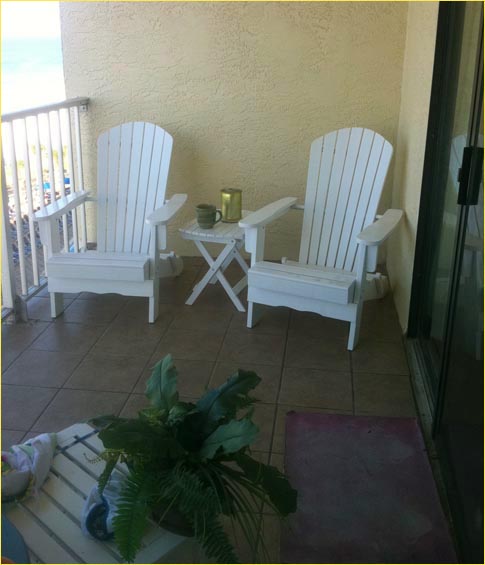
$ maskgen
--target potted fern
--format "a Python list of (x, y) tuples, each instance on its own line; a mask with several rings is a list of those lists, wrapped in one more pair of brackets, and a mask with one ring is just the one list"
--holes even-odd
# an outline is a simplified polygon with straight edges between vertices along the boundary
[(113, 522), (115, 540), (124, 559), (129, 562), (133, 561), (139, 548), (148, 518), (153, 517), (166, 528), (167, 520), (178, 525), (178, 530), (195, 537), (202, 547), (208, 559), (222, 563), (237, 562), (236, 554), (223, 527), (222, 518), (226, 516), (239, 525), (251, 547), (265, 546), (258, 538), (259, 521), (258, 512), (263, 503), (269, 504), (277, 514), (283, 517), (296, 510), (296, 492), (278, 469), (254, 460), (248, 453), (249, 447), (257, 436), (258, 428), (252, 421), (252, 406), (255, 401), (248, 394), (261, 380), (253, 371), (239, 370), (218, 388), (208, 391), (196, 404), (179, 401), (177, 389), (177, 372), (169, 354), (156, 365), (146, 387), (146, 394), (152, 406), (140, 411), (134, 420), (111, 416), (96, 418), (90, 422), (100, 430), (99, 435), (105, 449), (102, 455), (106, 465), (97, 485), (101, 494), (118, 462), (127, 463), (128, 473), (117, 504), (117, 512)]

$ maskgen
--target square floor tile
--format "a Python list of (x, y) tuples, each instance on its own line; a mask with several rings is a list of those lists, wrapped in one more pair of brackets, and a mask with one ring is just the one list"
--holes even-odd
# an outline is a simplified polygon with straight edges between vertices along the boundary
[[(28, 316), (30, 320), (36, 320), (49, 322), (52, 321), (50, 299), (47, 297), (40, 297), (36, 296), (27, 301)], [(72, 299), (64, 298), (64, 305), (66, 308), (72, 303)]]
[(363, 308), (360, 335), (362, 339), (388, 341), (402, 343), (402, 329), (399, 323), (398, 317), (393, 304), (389, 304), (387, 299), (372, 301), (365, 301)]
[[(187, 396), (193, 398), (198, 398), (204, 394), (206, 390), (214, 367), (214, 363), (209, 361), (196, 361), (180, 359), (174, 359), (173, 361), (178, 373), (177, 384), (177, 389), (180, 396)], [(133, 392), (144, 393), (148, 379), (150, 378), (154, 367), (161, 359), (157, 354), (150, 359), (147, 367), (138, 381), (136, 386)]]
[(226, 335), (219, 358), (222, 361), (233, 364), (237, 368), (246, 364), (276, 365), (281, 366), (283, 358), (285, 343), (285, 336), (229, 331)]
[(25, 431), (12, 430), (2, 429), (1, 434), (2, 451), (8, 450), (12, 445), (16, 445), (20, 443), (25, 434)]
[[(237, 310), (219, 281), (213, 285), (208, 284), (196, 300), (194, 304), (196, 304), (201, 307), (203, 306), (210, 307), (217, 307), (222, 310), (223, 309), (232, 312), (236, 312)], [(247, 304), (244, 291), (237, 295), (245, 308)], [(191, 286), (189, 293), (185, 296), (187, 300), (196, 284)], [(202, 274), (206, 274), (204, 270)]]
[(273, 452), (271, 455), (269, 464), (272, 466), (276, 467), (281, 473), (285, 474), (285, 469), (284, 454), (280, 453)]
[(120, 413), (120, 416), (124, 418), (136, 418), (140, 410), (150, 407), (150, 403), (147, 397), (143, 394), (131, 394), (127, 400)]
[(193, 305), (180, 307), (174, 316), (171, 329), (185, 329), (197, 331), (198, 330), (206, 331), (225, 332), (230, 325), (232, 314), (230, 311), (223, 309), (222, 310), (214, 306), (200, 306), (196, 303)]
[(290, 309), (283, 307), (266, 307), (260, 320), (254, 327), (250, 328), (247, 327), (247, 312), (242, 313), (238, 312), (234, 313), (229, 329), (232, 331), (240, 331), (248, 333), (285, 335), (288, 329), (288, 325), (290, 316)]
[(292, 368), (288, 367), (284, 369), (279, 399), (279, 403), (339, 410), (352, 410), (352, 385), (350, 372), (338, 371), (323, 371), (311, 369)]
[(57, 322), (52, 324), (44, 332), (30, 347), (32, 349), (38, 349), (52, 351), (70, 352), (74, 353), (83, 354), (87, 353), (105, 331), (106, 326), (90, 325), (85, 325), (74, 323)]
[(24, 352), (9, 368), (4, 374), (2, 379), (3, 383), (30, 386), (52, 387), (57, 388), (62, 386), (82, 360), (82, 356), (74, 353), (57, 352), (29, 349)]
[(253, 371), (261, 378), (261, 382), (250, 393), (251, 396), (265, 403), (275, 403), (276, 401), (281, 379), (281, 368), (277, 365), (257, 365), (244, 363), (243, 365), (239, 366), (229, 362), (218, 362), (215, 369), (209, 384), (210, 388), (216, 388), (222, 384), (240, 368), (249, 371)]
[(344, 340), (333, 340), (326, 338), (313, 338), (303, 335), (297, 335), (290, 333), (288, 337), (285, 366), (299, 368), (306, 368), (330, 371), (350, 371), (350, 354), (347, 348), (347, 342)]
[(280, 554), (281, 523), (281, 519), (275, 515), (263, 514), (261, 525), (261, 538), (265, 548), (267, 563), (281, 563)]
[(74, 390), (62, 389), (48, 407), (38, 419), (32, 427), (32, 431), (43, 432), (53, 432), (61, 430), (76, 423), (82, 423), (93, 417), (110, 414), (118, 414), (129, 395), (120, 393), (95, 391)]
[(127, 298), (116, 295), (100, 295), (90, 299), (77, 299), (65, 308), (62, 318), (64, 322), (73, 323), (77, 323), (95, 325), (103, 325), (108, 324), (113, 321), (116, 316), (122, 308), (123, 304), (127, 303)]
[(58, 389), (25, 386), (5, 385), (2, 386), (2, 429), (22, 430), (28, 431), (55, 395)]
[(179, 359), (207, 361), (215, 361), (221, 347), (224, 333), (218, 332), (183, 330), (178, 330), (169, 328), (158, 345), (153, 355), (161, 358), (170, 353), (174, 359)]
[(81, 300), (93, 300), (101, 304), (106, 304), (123, 303), (127, 300), (126, 296), (115, 293), (105, 293), (101, 294), (92, 292), (86, 292), (88, 291), (79, 293), (77, 298)]
[(131, 322), (124, 319), (116, 319), (96, 344), (95, 350), (100, 353), (105, 353), (115, 355), (132, 355), (149, 357), (152, 353), (171, 322), (171, 316), (169, 319), (165, 318), (159, 320), (154, 324)]
[(138, 380), (146, 364), (146, 358), (141, 356), (112, 355), (99, 352), (96, 350), (89, 353), (63, 387), (68, 388), (88, 390), (100, 390), (118, 392), (131, 392), (134, 386)]
[(263, 556), (256, 557), (255, 552), (260, 543), (259, 538), (259, 533), (261, 521), (261, 517), (260, 514), (254, 514), (255, 526), (257, 533), (253, 534), (256, 535), (258, 540), (257, 544), (252, 543), (246, 539), (245, 532), (241, 526), (236, 520), (232, 521), (229, 517), (223, 516), (221, 520), (223, 526), (233, 547), (240, 563), (264, 563)]
[(25, 350), (22, 348), (17, 348), (6, 345), (2, 343), (1, 358), (1, 363), (2, 373), (4, 373), (8, 368), (21, 354)]
[(162, 280), (160, 283), (159, 292), (159, 300), (160, 304), (179, 305), (183, 305), (186, 301), (192, 292), (193, 284), (182, 283), (175, 280), (171, 280), (166, 282)]
[(10, 349), (21, 350), (25, 349), (44, 331), (51, 325), (50, 323), (35, 321), (31, 321), (26, 323), (2, 324), (2, 349), (8, 350)]
[[(48, 286), (47, 285), (35, 296), (45, 298), (50, 298), (50, 294), (48, 290)], [(72, 300), (76, 299), (79, 295), (79, 293), (62, 293), (64, 298), (67, 299)]]
[(143, 326), (150, 327), (154, 326), (166, 328), (172, 322), (174, 313), (177, 310), (178, 306), (167, 304), (159, 304), (159, 315), (155, 323), (149, 323), (148, 318), (149, 303), (148, 298), (142, 297), (131, 297), (121, 308), (112, 325), (124, 325), (127, 327), (134, 325), (143, 329)]
[(293, 310), (290, 317), (289, 330), (291, 334), (295, 334), (301, 336), (307, 336), (311, 338), (326, 339), (334, 340), (337, 339), (347, 340), (348, 338), (350, 323), (344, 321), (322, 316), (318, 314), (310, 312), (302, 312)]
[(409, 374), (409, 370), (403, 344), (397, 343), (369, 340), (362, 338), (359, 342), (355, 350), (351, 352), (352, 362), (352, 368), (354, 373), (360, 372), (369, 373), (386, 373), (405, 375)]
[(254, 405), (253, 422), (259, 427), (259, 433), (255, 442), (250, 446), (251, 450), (265, 452), (269, 452), (272, 440), (276, 411), (276, 406), (273, 404), (268, 404), (258, 403)]
[(416, 411), (409, 377), (406, 375), (384, 374), (354, 373), (355, 414), (360, 415), (369, 415), (395, 417), (412, 417), (416, 415)]
[(340, 414), (352, 415), (352, 410), (348, 411), (334, 410), (320, 408), (291, 405), (279, 405), (277, 409), (274, 434), (271, 451), (272, 453), (278, 453), (283, 454), (285, 451), (286, 417), (289, 412), (308, 413), (329, 414), (335, 413)]

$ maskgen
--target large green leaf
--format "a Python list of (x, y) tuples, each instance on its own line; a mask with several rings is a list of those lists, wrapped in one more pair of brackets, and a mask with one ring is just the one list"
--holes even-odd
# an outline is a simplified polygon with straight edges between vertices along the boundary
[(210, 435), (206, 439), (202, 445), (199, 453), (201, 457), (208, 458), (213, 458), (217, 451), (221, 448), (224, 453), (234, 453), (238, 451), (242, 448), (251, 444), (255, 439), (259, 430), (257, 426), (247, 419), (241, 420), (233, 420), (226, 424), (220, 426)]
[(217, 388), (209, 391), (196, 403), (196, 409), (203, 415), (200, 419), (201, 433), (205, 435), (212, 433), (217, 426), (223, 419), (230, 420), (236, 417), (237, 411), (242, 408), (251, 404), (254, 400), (248, 396), (248, 392), (254, 388), (261, 380), (254, 371), (247, 371), (239, 369), (236, 373), (231, 376), (226, 382)]
[(129, 454), (144, 454), (163, 458), (166, 457), (174, 457), (185, 452), (175, 438), (171, 435), (169, 431), (160, 426), (154, 426), (149, 422), (142, 420), (126, 420), (120, 419), (120, 421), (114, 422), (100, 432), (99, 437), (102, 441), (106, 449), (121, 450)]
[(272, 466), (260, 463), (244, 453), (239, 453), (235, 455), (234, 459), (249, 480), (256, 484), (260, 484), (268, 494), (270, 500), (283, 517), (296, 511), (297, 491), (292, 488), (287, 478), (276, 468)]
[(171, 355), (167, 355), (155, 365), (152, 374), (147, 383), (145, 393), (153, 406), (160, 410), (166, 410), (167, 414), (178, 401), (177, 383), (177, 371), (173, 363)]
[(174, 425), (179, 422), (184, 420), (187, 414), (191, 413), (195, 409), (195, 405), (191, 403), (178, 401), (171, 409), (168, 415), (167, 422), (170, 425)]

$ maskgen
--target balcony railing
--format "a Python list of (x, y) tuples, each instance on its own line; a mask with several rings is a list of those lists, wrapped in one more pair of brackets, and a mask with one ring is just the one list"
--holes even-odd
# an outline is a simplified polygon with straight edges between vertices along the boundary
[[(50, 105), (8, 114), (2, 116), (2, 202), (3, 206), (2, 261), (2, 313), (7, 309), (11, 309), (37, 292), (45, 282), (46, 272), (46, 261), (40, 240), (38, 227), (33, 218), (34, 213), (55, 200), (75, 191), (82, 190), (84, 186), (80, 115), (80, 111), (87, 110), (89, 98), (76, 98)], [(79, 251), (86, 248), (87, 237), (86, 232), (85, 212), (83, 208), (65, 215), (59, 221), (59, 232), (64, 252)]]

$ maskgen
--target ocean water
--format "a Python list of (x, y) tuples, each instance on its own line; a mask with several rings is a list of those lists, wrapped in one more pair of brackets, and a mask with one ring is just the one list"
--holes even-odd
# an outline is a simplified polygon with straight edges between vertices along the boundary
[(2, 42), (2, 114), (64, 100), (65, 96), (61, 41), (60, 37), (18, 38), (3, 37)]

